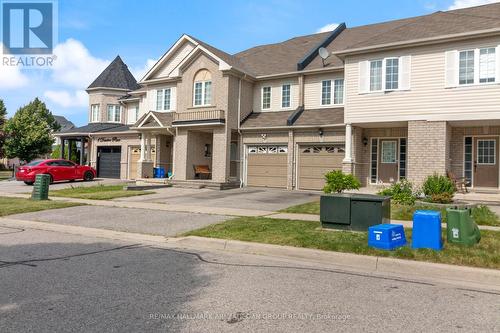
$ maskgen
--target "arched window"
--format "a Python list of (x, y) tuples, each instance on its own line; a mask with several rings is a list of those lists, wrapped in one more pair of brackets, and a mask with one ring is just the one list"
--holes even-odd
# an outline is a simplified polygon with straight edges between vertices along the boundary
[(202, 69), (196, 73), (194, 78), (193, 101), (193, 106), (202, 106), (211, 105), (212, 101), (211, 102), (212, 96), (212, 77), (210, 72), (206, 69)]

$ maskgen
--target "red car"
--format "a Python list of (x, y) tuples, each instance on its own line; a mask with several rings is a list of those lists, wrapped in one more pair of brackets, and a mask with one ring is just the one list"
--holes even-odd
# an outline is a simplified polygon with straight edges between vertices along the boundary
[(89, 181), (93, 180), (96, 176), (96, 171), (94, 168), (87, 166), (82, 166), (68, 160), (58, 159), (51, 159), (47, 160), (36, 160), (18, 168), (16, 174), (16, 180), (21, 181), (28, 185), (32, 185), (35, 182), (36, 174), (47, 174), (51, 176), (51, 183), (55, 181), (68, 180), (72, 181), (78, 179)]

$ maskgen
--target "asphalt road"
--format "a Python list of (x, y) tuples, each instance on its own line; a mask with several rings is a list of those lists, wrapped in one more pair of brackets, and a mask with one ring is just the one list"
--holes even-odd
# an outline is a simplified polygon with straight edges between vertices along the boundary
[(334, 271), (307, 264), (259, 256), (211, 252), (179, 251), (45, 231), (21, 230), (0, 227), (0, 332), (7, 332), (167, 332), (223, 332), (228, 331), (299, 332), (370, 331), (398, 332), (405, 331), (493, 332), (500, 330), (500, 294), (460, 289), (442, 285), (423, 284), (416, 281), (400, 281), (365, 275)]

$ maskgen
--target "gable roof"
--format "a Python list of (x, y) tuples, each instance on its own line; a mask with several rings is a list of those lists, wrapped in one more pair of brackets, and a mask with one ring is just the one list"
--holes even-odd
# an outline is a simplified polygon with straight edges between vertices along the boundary
[(67, 120), (64, 116), (55, 115), (52, 117), (54, 117), (56, 121), (60, 126), (60, 130), (57, 132), (64, 132), (69, 130), (75, 128), (75, 126), (71, 121)]
[(122, 60), (120, 56), (117, 56), (95, 80), (91, 83), (87, 89), (98, 88), (110, 88), (128, 90), (135, 90), (140, 88), (136, 80), (129, 70), (126, 64)]

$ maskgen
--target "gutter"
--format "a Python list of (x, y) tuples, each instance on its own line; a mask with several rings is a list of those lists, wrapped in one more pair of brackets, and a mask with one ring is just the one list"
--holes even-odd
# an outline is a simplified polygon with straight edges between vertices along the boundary
[(440, 43), (440, 42), (473, 38), (478, 37), (486, 37), (492, 35), (496, 35), (500, 32), (500, 28), (496, 28), (492, 29), (489, 29), (463, 33), (455, 34), (444, 35), (435, 37), (416, 39), (405, 41), (381, 44), (372, 46), (348, 49), (342, 51), (332, 52), (331, 54), (336, 56), (341, 57), (348, 55), (357, 54), (366, 52), (382, 50), (400, 47), (409, 45), (414, 46), (419, 46), (423, 45)]
[(265, 130), (284, 129), (299, 129), (320, 128), (327, 128), (340, 127), (344, 127), (346, 123), (342, 123), (340, 124), (325, 124), (309, 125), (289, 126), (278, 126), (258, 127), (254, 127), (242, 128), (240, 129), (246, 131), (251, 130)]
[(290, 76), (294, 76), (300, 74), (311, 74), (327, 72), (344, 70), (344, 66), (337, 66), (333, 67), (326, 67), (314, 69), (305, 70), (281, 73), (268, 75), (256, 76), (256, 80), (263, 80), (272, 78), (276, 78)]

